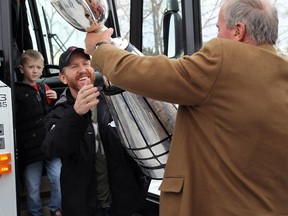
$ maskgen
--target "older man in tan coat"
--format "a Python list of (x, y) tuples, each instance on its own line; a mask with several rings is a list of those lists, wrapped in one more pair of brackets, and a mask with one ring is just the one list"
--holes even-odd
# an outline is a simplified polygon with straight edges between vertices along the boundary
[(198, 53), (175, 60), (169, 60), (166, 56), (147, 57), (141, 57), (118, 49), (109, 44), (102, 44), (97, 50), (93, 50), (93, 46), (98, 42), (111, 42), (112, 29), (102, 33), (88, 33), (86, 39), (86, 49), (93, 57), (93, 62), (112, 83), (126, 90), (151, 98), (179, 104), (174, 133), (163, 181), (160, 187), (161, 192), (160, 201), (160, 216), (281, 216), (288, 215), (288, 61), (277, 54), (273, 46), (277, 40), (278, 30), (277, 10), (266, 0), (225, 0), (220, 11), (217, 25), (218, 29), (218, 38), (210, 41)]

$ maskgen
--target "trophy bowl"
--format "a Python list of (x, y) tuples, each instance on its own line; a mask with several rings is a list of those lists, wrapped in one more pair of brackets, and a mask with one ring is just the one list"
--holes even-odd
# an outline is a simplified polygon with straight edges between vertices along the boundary
[(109, 11), (108, 4), (106, 0), (51, 0), (51, 3), (57, 12), (71, 25), (78, 30), (86, 32), (90, 32), (102, 30), (105, 28), (104, 24), (107, 19)]

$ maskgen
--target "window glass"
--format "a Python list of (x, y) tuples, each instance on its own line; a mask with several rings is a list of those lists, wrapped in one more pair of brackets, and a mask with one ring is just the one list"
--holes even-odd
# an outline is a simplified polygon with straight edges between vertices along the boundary
[(147, 55), (155, 55), (162, 54), (164, 49), (163, 46), (163, 15), (165, 8), (166, 4), (166, 0), (151, 0), (149, 1), (144, 1), (143, 23), (143, 52)]
[[(166, 0), (144, 0), (143, 2), (144, 8), (142, 20), (143, 22), (143, 45), (142, 50), (143, 54), (148, 55), (154, 55), (163, 54), (164, 47), (163, 46), (163, 16), (166, 5)], [(119, 20), (121, 34), (123, 38), (129, 40), (130, 22), (130, 0), (116, 0), (118, 18)]]
[[(57, 65), (59, 61), (59, 57), (64, 50), (71, 46), (75, 46), (84, 47), (85, 32), (78, 30), (73, 27), (68, 23), (59, 15), (51, 4), (49, 0), (36, 0), (40, 19), (41, 21), (42, 29), (44, 37), (48, 60), (48, 64), (55, 64)], [(36, 39), (35, 38), (35, 34), (33, 34), (34, 30), (32, 19), (29, 12), (29, 26), (31, 33), (33, 44), (34, 49), (37, 49)], [(29, 11), (29, 7), (27, 4), (27, 8)]]
[(120, 31), (121, 37), (129, 41), (130, 22), (130, 0), (116, 0), (115, 3), (117, 9), (118, 23), (119, 21)]
[(203, 43), (204, 43), (213, 38), (217, 36), (217, 30), (216, 25), (218, 17), (218, 14), (220, 7), (221, 0), (201, 0), (201, 11), (202, 19), (201, 17), (202, 31), (202, 39)]

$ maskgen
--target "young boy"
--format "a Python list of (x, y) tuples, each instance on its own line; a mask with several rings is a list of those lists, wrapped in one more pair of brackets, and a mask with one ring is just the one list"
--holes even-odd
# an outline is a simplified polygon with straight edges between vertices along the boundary
[(20, 172), (23, 177), (27, 195), (27, 210), (30, 216), (38, 216), (42, 215), (42, 203), (40, 195), (40, 189), (43, 170), (44, 165), (50, 182), (51, 190), (51, 194), (49, 206), (51, 215), (61, 215), (61, 199), (60, 180), (61, 160), (58, 158), (47, 158), (41, 150), (42, 142), (45, 136), (45, 128), (43, 120), (49, 109), (49, 105), (51, 106), (53, 100), (57, 99), (57, 95), (55, 91), (50, 89), (45, 83), (41, 85), (36, 83), (42, 74), (44, 66), (44, 59), (41, 53), (35, 50), (27, 50), (22, 53), (19, 67), (20, 71), (23, 76), (23, 82), (15, 82), (16, 114), (16, 128), (17, 146), (19, 157)]

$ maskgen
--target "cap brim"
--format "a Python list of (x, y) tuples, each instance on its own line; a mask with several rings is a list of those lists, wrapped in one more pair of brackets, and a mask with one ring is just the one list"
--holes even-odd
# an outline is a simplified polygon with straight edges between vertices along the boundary
[(63, 68), (69, 65), (71, 56), (76, 53), (80, 53), (84, 55), (86, 58), (90, 60), (90, 55), (86, 54), (84, 51), (84, 49), (80, 48), (76, 48), (72, 50), (67, 49), (69, 50), (66, 51), (64, 52), (66, 52), (70, 51), (66, 57), (60, 65), (59, 63), (59, 67), (60, 73), (63, 69)]

